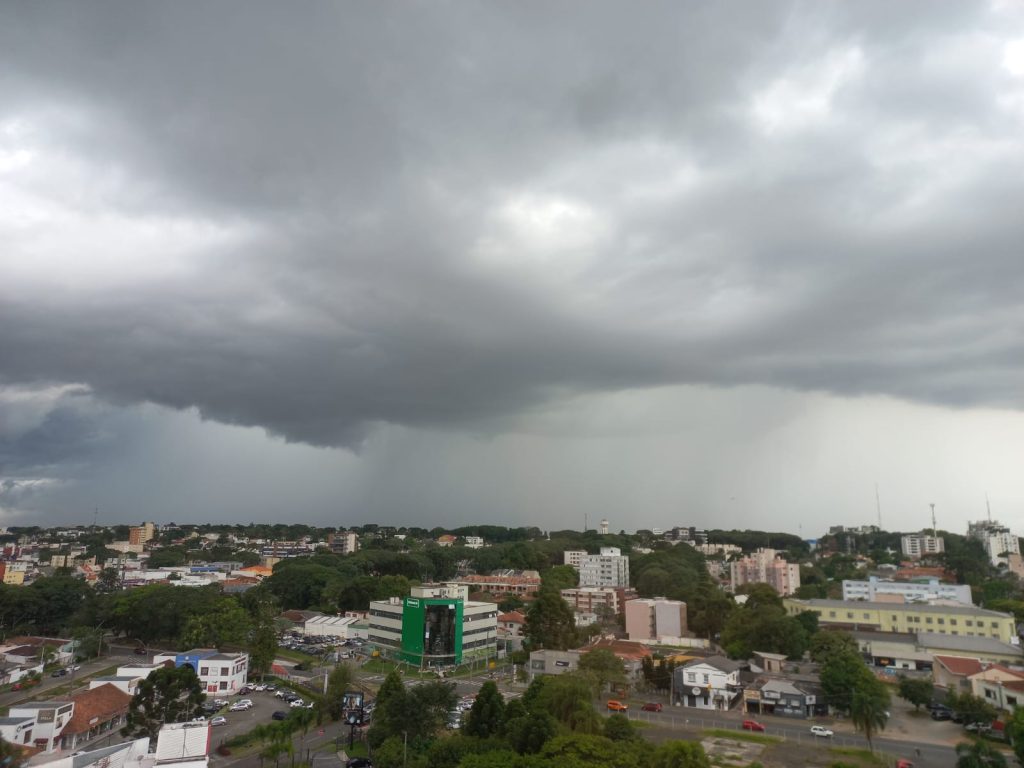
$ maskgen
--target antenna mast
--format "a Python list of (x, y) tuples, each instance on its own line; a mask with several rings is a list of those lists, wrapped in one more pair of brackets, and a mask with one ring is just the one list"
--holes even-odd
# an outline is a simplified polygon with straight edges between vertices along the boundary
[(991, 523), (992, 521), (991, 509), (987, 492), (986, 492), (985, 496), (986, 500), (986, 504), (988, 517), (988, 522)]
[(881, 512), (879, 491), (878, 487), (878, 483), (876, 481), (875, 485), (876, 497), (876, 504), (878, 523), (878, 527), (881, 532), (882, 529), (882, 517)]
[(932, 527), (933, 534), (933, 538), (937, 537), (936, 521), (935, 514), (935, 503), (930, 503), (932, 518), (933, 529)]

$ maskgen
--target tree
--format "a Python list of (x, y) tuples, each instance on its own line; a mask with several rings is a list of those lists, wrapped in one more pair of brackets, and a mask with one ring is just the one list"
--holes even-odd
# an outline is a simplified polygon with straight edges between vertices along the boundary
[(875, 679), (858, 654), (846, 648), (826, 657), (819, 671), (820, 684), (830, 706), (841, 711), (849, 711), (852, 700), (852, 693), (869, 680)]
[(626, 716), (619, 713), (615, 713), (606, 719), (604, 725), (604, 731), (603, 735), (613, 741), (630, 741), (635, 740), (639, 737), (636, 729)]
[(985, 741), (979, 739), (969, 743), (961, 743), (956, 746), (957, 761), (956, 768), (1006, 768), (1007, 764), (1005, 757), (995, 746)]
[(990, 724), (998, 717), (998, 710), (984, 699), (966, 692), (961, 694), (952, 691), (947, 694), (946, 703), (949, 708), (962, 717), (965, 724), (978, 723)]
[(930, 679), (924, 678), (909, 678), (901, 675), (898, 686), (898, 695), (919, 710), (921, 706), (928, 704), (932, 701), (934, 694), (934, 684)]
[[(505, 737), (511, 747), (521, 754), (531, 754), (539, 752), (547, 742), (558, 733), (558, 722), (544, 710), (507, 719), (505, 726)], [(512, 710), (512, 702), (507, 709)]]
[(188, 647), (202, 647), (219, 648), (229, 645), (245, 645), (252, 631), (253, 625), (248, 613), (232, 597), (219, 602), (212, 611), (194, 615), (190, 617), (182, 634), (182, 642)]
[(542, 587), (527, 612), (525, 627), (525, 633), (532, 647), (560, 650), (565, 650), (575, 646), (577, 642), (574, 613), (557, 590)]
[(595, 683), (594, 696), (599, 695), (606, 687), (625, 686), (627, 682), (623, 661), (607, 648), (599, 648), (581, 655), (578, 665), (579, 670), (592, 676)]
[(344, 663), (338, 663), (328, 676), (326, 692), (324, 699), (324, 707), (327, 714), (333, 722), (341, 719), (344, 713), (344, 696), (347, 691), (351, 690), (353, 682), (353, 675), (351, 667)]
[(602, 728), (601, 719), (591, 704), (593, 693), (591, 680), (578, 673), (567, 673), (547, 679), (534, 704), (526, 704), (530, 711), (545, 711), (571, 730), (591, 734), (598, 733)]
[(852, 692), (850, 703), (850, 716), (856, 730), (863, 732), (868, 742), (869, 749), (873, 754), (873, 737), (879, 731), (884, 730), (888, 719), (889, 693), (885, 685), (873, 676), (860, 679)]
[(487, 738), (497, 735), (502, 729), (505, 711), (505, 702), (495, 683), (487, 680), (481, 688), (470, 710), (464, 731), (469, 735), (480, 738)]
[(701, 744), (697, 742), (675, 741), (668, 741), (657, 748), (654, 753), (653, 758), (650, 764), (651, 768), (711, 768), (711, 764)]
[(577, 570), (571, 566), (567, 565), (557, 565), (542, 572), (542, 586), (557, 590), (576, 588), (579, 581), (579, 574)]
[(187, 721), (201, 713), (201, 705), (206, 697), (200, 680), (191, 666), (184, 665), (176, 668), (163, 667), (152, 672), (140, 682), (127, 711), (126, 723), (121, 732), (125, 736), (147, 736), (151, 739), (156, 739), (161, 726), (166, 723)]
[(698, 591), (694, 604), (694, 610), (690, 623), (691, 629), (702, 636), (712, 640), (721, 633), (732, 610), (736, 607), (732, 598), (715, 585), (707, 584)]
[(856, 642), (852, 636), (846, 632), (839, 630), (830, 630), (826, 629), (817, 633), (813, 638), (810, 645), (810, 653), (812, 660), (820, 664), (825, 663), (828, 658), (840, 653), (847, 652), (853, 654), (858, 654), (858, 648)]
[(1024, 765), (1024, 708), (1015, 708), (1012, 718), (1006, 723), (1006, 733), (1012, 745), (1016, 757), (1021, 765)]
[(0, 738), (0, 764), (6, 768), (20, 768), (23, 764), (25, 759), (25, 755), (21, 747)]

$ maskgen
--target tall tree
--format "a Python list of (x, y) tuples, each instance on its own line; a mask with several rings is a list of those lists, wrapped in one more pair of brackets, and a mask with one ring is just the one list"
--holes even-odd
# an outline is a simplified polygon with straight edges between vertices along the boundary
[(470, 710), (466, 724), (465, 731), (468, 735), (481, 738), (487, 738), (497, 735), (501, 730), (504, 722), (505, 706), (504, 700), (496, 685), (493, 681), (487, 681), (481, 688)]
[(577, 640), (574, 615), (570, 607), (557, 590), (542, 587), (526, 614), (525, 634), (534, 648), (565, 650), (576, 646)]
[(863, 677), (857, 684), (852, 693), (850, 705), (850, 716), (856, 730), (863, 732), (868, 742), (869, 749), (873, 754), (873, 737), (886, 726), (888, 718), (889, 694), (888, 689), (876, 677)]
[(201, 705), (206, 698), (201, 682), (193, 669), (187, 665), (175, 668), (163, 667), (154, 671), (141, 681), (131, 702), (126, 717), (126, 723), (121, 732), (125, 736), (147, 736), (152, 739), (156, 739), (161, 726), (166, 723), (187, 721), (201, 713)]
[[(352, 689), (353, 681), (353, 675), (352, 668), (347, 664), (343, 662), (337, 664), (328, 676), (324, 706), (326, 713), (333, 722), (341, 719), (344, 713), (344, 694)], [(385, 691), (385, 700), (388, 695)]]
[(606, 687), (625, 686), (627, 682), (627, 678), (623, 661), (610, 650), (606, 648), (599, 648), (581, 655), (578, 666), (579, 670), (592, 676), (595, 684), (594, 694), (599, 695)]

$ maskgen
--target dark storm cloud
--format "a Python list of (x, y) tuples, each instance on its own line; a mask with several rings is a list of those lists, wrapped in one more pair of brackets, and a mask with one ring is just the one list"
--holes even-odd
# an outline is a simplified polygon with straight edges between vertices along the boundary
[[(491, 423), (561, 395), (677, 384), (762, 384), (849, 394), (877, 393), (960, 406), (1022, 404), (1024, 262), (1019, 257), (1024, 89), (1001, 65), (1002, 45), (1023, 32), (1018, 21), (980, 4), (678, 4), (352, 5), (110, 4), (97, 6), (33, 3), (5, 8), (0, 26), (0, 145), (14, 168), (0, 194), (18, 209), (1, 221), (8, 250), (0, 262), (0, 384), (82, 384), (110, 403), (154, 402), (318, 445), (357, 445), (375, 423), (455, 427)], [(2, 448), (9, 463), (17, 453), (45, 458), (48, 443), (88, 444), (88, 429), (56, 410), (49, 425)]]

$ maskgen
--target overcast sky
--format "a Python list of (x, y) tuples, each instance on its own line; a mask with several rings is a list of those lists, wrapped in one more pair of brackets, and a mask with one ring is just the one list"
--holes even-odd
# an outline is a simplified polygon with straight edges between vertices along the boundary
[(931, 502), (942, 526), (955, 531), (987, 511), (1024, 532), (1024, 6), (1014, 2), (423, 3), (127, 2), (7, 4), (0, 10), (0, 524), (122, 522), (297, 521), (337, 526), (368, 522), (452, 526), (480, 522), (578, 528), (607, 516), (613, 530), (680, 524), (778, 529), (818, 536), (829, 525), (875, 523), (877, 483), (884, 527), (911, 531), (930, 523)]

